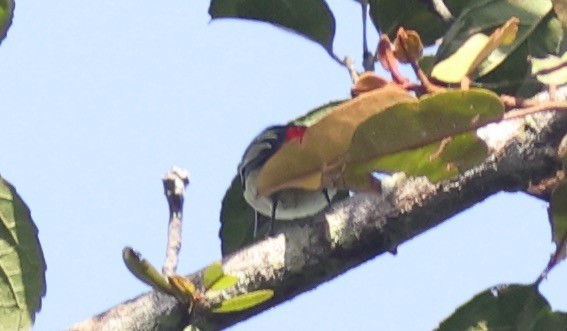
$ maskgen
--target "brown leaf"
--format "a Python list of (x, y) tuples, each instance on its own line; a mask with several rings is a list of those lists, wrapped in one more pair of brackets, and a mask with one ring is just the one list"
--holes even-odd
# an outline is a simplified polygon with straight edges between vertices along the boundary
[(339, 175), (344, 165), (344, 155), (348, 151), (353, 134), (359, 125), (371, 116), (381, 112), (391, 106), (403, 102), (415, 100), (415, 98), (406, 91), (395, 84), (388, 84), (382, 88), (365, 93), (336, 107), (331, 113), (306, 130), (302, 140), (292, 140), (285, 143), (263, 167), (260, 172), (258, 180), (258, 193), (263, 196), (268, 196), (283, 189), (294, 188), (309, 190), (315, 190), (328, 186), (332, 186), (334, 177)]

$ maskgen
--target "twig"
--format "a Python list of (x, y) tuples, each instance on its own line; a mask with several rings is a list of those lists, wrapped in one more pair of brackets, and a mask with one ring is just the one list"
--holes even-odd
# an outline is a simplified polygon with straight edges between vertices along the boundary
[(343, 62), (332, 50), (328, 50), (328, 53), (332, 59), (340, 65), (343, 66), (345, 66), (344, 60)]
[(363, 53), (363, 67), (365, 71), (374, 71), (374, 66), (375, 58), (374, 54), (371, 53), (368, 48), (367, 33), (367, 22), (368, 8), (368, 4), (367, 0), (358, 0), (361, 6), (362, 16), (362, 21)]
[(174, 275), (178, 264), (178, 257), (181, 246), (182, 230), (182, 216), (184, 196), (184, 192), (189, 183), (189, 175), (187, 171), (183, 169), (174, 166), (169, 172), (165, 174), (163, 178), (164, 191), (168, 203), (170, 216), (169, 220), (168, 237), (165, 262), (162, 271), (164, 275)]
[(348, 71), (351, 79), (354, 85), (358, 80), (359, 76), (355, 68), (353, 61), (350, 57), (346, 56), (342, 63)]
[(504, 116), (502, 120), (507, 120), (516, 118), (525, 117), (525, 116), (549, 110), (560, 110), (562, 111), (567, 110), (567, 101), (548, 101), (546, 102), (540, 102), (536, 104), (523, 108), (507, 112)]

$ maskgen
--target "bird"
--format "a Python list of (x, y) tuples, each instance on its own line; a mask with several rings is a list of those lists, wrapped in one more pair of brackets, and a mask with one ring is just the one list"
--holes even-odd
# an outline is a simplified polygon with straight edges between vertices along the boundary
[(259, 173), (263, 165), (281, 148), (284, 143), (293, 139), (302, 139), (307, 127), (293, 124), (270, 126), (257, 135), (246, 149), (239, 165), (238, 170), (245, 200), (255, 211), (254, 232), (256, 238), (259, 214), (270, 217), (270, 232), (272, 231), (274, 220), (290, 220), (308, 217), (317, 213), (329, 205), (333, 196), (337, 193), (337, 189), (322, 189), (318, 191), (311, 191), (299, 189), (285, 189), (277, 192), (268, 197), (257, 195), (257, 182)]

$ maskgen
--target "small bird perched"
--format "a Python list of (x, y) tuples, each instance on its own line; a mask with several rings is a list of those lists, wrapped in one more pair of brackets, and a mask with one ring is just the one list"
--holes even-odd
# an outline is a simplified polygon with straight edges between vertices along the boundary
[(244, 193), (244, 197), (248, 204), (255, 210), (256, 214), (254, 229), (254, 236), (256, 236), (258, 223), (258, 213), (271, 217), (271, 221), (278, 220), (290, 220), (302, 218), (316, 214), (330, 204), (330, 200), (337, 193), (335, 189), (316, 191), (310, 191), (298, 189), (286, 189), (275, 193), (269, 197), (262, 197), (257, 194), (257, 178), (261, 168), (276, 152), (285, 142), (294, 139), (301, 139), (307, 127), (298, 125), (289, 124), (268, 127), (255, 138), (246, 150), (238, 169)]

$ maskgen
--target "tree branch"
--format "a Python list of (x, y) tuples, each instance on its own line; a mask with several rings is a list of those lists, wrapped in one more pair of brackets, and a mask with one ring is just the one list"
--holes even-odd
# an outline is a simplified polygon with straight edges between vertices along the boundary
[[(491, 125), (479, 133), (493, 150), (490, 157), (482, 164), (451, 180), (434, 185), (423, 178), (400, 179), (383, 194), (359, 194), (333, 205), (329, 211), (318, 215), (308, 222), (290, 224), (280, 233), (222, 259), (224, 272), (241, 278), (236, 288), (221, 294), (224, 298), (259, 289), (273, 289), (275, 294), (273, 299), (246, 311), (228, 314), (212, 314), (197, 303), (190, 322), (201, 330), (217, 330), (235, 324), (317, 286), (383, 253), (396, 251), (396, 246), (438, 225), (454, 215), (500, 191), (525, 191), (530, 185), (555, 176), (561, 165), (556, 153), (560, 142), (567, 131), (567, 117), (561, 113), (546, 112), (531, 116), (529, 120), (506, 121)], [(183, 305), (171, 297), (160, 293), (150, 292), (112, 308), (108, 311), (73, 327), (69, 330), (180, 330), (188, 323), (189, 315)], [(198, 284), (202, 271), (188, 276)], [(206, 303), (213, 305), (223, 299), (219, 296)]]

